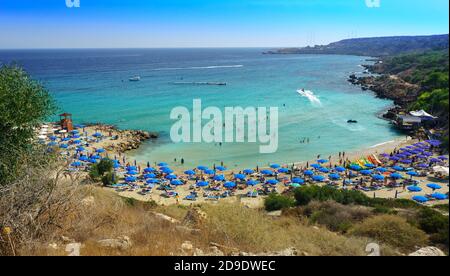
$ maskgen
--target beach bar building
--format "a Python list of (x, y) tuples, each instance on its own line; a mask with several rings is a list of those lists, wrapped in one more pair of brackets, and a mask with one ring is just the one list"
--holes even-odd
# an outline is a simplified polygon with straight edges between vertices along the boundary
[(64, 113), (59, 115), (60, 119), (60, 124), (62, 129), (66, 130), (69, 132), (74, 130), (72, 118), (72, 114), (66, 113)]
[(420, 128), (422, 125), (422, 119), (419, 117), (414, 116), (410, 115), (397, 115), (396, 119), (393, 122), (399, 129), (407, 131), (411, 131)]

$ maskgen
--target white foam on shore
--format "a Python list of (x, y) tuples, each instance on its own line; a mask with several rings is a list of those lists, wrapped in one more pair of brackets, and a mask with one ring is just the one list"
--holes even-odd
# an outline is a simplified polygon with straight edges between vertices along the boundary
[(370, 147), (371, 148), (375, 148), (385, 145), (389, 144), (394, 143), (397, 141), (393, 140), (391, 141), (390, 141), (378, 144), (375, 145)]
[(300, 90), (302, 89), (296, 91), (301, 95), (301, 96), (306, 98), (315, 106), (322, 106), (322, 103), (318, 97), (312, 91), (308, 90)]
[(195, 67), (184, 67), (166, 68), (162, 68), (152, 69), (152, 71), (160, 71), (181, 70), (194, 70), (207, 69), (211, 69), (230, 68), (240, 68), (245, 66), (243, 65), (224, 65), (222, 66), (213, 66)]

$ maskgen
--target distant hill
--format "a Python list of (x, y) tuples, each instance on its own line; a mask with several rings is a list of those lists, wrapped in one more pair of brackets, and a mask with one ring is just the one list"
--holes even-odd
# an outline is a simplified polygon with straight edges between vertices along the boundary
[(432, 50), (440, 50), (447, 49), (449, 44), (449, 34), (443, 35), (421, 36), (409, 36), (387, 37), (368, 38), (348, 39), (326, 45), (320, 45), (312, 47), (296, 48), (287, 48), (279, 49), (267, 52), (266, 54), (336, 54), (349, 55), (368, 56), (379, 57), (410, 53), (420, 53)]

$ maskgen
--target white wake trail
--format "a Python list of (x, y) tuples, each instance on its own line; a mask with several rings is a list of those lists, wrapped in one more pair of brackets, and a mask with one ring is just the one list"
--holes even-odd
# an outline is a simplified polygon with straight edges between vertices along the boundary
[(306, 90), (300, 90), (302, 89), (296, 91), (303, 97), (307, 98), (313, 105), (318, 106), (322, 106), (322, 103), (318, 97), (312, 91)]

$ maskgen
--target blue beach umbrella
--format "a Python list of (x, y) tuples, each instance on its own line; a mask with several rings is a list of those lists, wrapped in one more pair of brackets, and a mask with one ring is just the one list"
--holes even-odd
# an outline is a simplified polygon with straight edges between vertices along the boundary
[(265, 182), (268, 184), (273, 185), (277, 185), (279, 183), (278, 180), (272, 179)]
[(314, 175), (314, 172), (310, 170), (306, 170), (305, 172), (304, 170), (304, 175), (306, 176), (310, 176)]
[(277, 171), (280, 173), (289, 173), (289, 169), (285, 168), (281, 168)]
[(136, 182), (137, 179), (135, 178), (137, 177), (129, 176), (125, 178), (125, 181), (128, 182)]
[(311, 167), (315, 169), (319, 169), (323, 167), (319, 164), (312, 164)]
[(358, 171), (362, 170), (362, 167), (358, 165), (351, 165), (349, 168), (354, 171)]
[(60, 147), (62, 149), (67, 149), (69, 146), (66, 144), (61, 144)]
[(444, 161), (449, 159), (447, 158), (449, 157), (444, 156), (440, 156), (437, 158)]
[(172, 180), (171, 183), (171, 185), (180, 186), (185, 184), (180, 180)]
[(324, 159), (320, 159), (316, 161), (320, 164), (324, 164), (329, 162), (329, 160)]
[(163, 162), (156, 164), (160, 167), (166, 167), (169, 165), (167, 163)]
[(372, 171), (370, 170), (363, 170), (359, 172), (363, 175), (367, 175), (365, 176), (370, 175), (372, 174)]
[(136, 171), (128, 171), (127, 174), (130, 175), (137, 175), (140, 174)]
[(448, 196), (444, 194), (440, 193), (435, 193), (430, 196), (433, 198), (439, 200), (444, 200), (448, 199)]
[(315, 181), (318, 182), (323, 182), (325, 181), (325, 177), (320, 175), (315, 175), (311, 178)]
[(272, 171), (268, 170), (262, 170), (261, 173), (268, 176), (272, 176), (274, 173)]
[(192, 176), (196, 174), (195, 171), (191, 170), (188, 170), (184, 172), (186, 175)]
[(331, 171), (329, 169), (322, 167), (324, 168), (320, 168), (319, 171), (323, 173), (328, 173)]
[(442, 186), (439, 185), (434, 183), (429, 183), (431, 184), (427, 184), (427, 187), (433, 190), (438, 190), (442, 189)]
[(154, 173), (150, 173), (145, 175), (144, 176), (145, 179), (156, 178), (156, 175)]
[(156, 171), (154, 168), (145, 168), (144, 171), (146, 173), (152, 173)]
[(216, 170), (221, 171), (225, 171), (228, 169), (222, 166), (218, 166), (217, 165)]
[(253, 174), (254, 172), (254, 170), (250, 169), (245, 169), (243, 172), (246, 174)]
[(203, 171), (209, 170), (208, 169), (208, 167), (204, 166), (198, 166), (197, 169)]
[(165, 176), (165, 179), (170, 180), (178, 179), (177, 178), (177, 176), (173, 174), (169, 174)]
[(136, 171), (139, 169), (135, 166), (129, 166), (125, 169), (128, 171)]
[(106, 150), (102, 148), (98, 149), (95, 151), (98, 153), (102, 153), (106, 152)]
[(237, 186), (235, 182), (226, 182), (224, 185), (224, 187), (228, 189), (232, 189), (236, 187)]
[(93, 158), (90, 158), (89, 161), (90, 163), (95, 164), (98, 162), (97, 159)]
[(410, 186), (406, 188), (411, 192), (421, 192), (422, 190), (423, 189), (417, 186)]
[(407, 159), (399, 161), (404, 164), (412, 164), (413, 162), (413, 161), (409, 159)]
[(200, 187), (205, 187), (209, 186), (209, 182), (205, 181), (201, 181), (195, 184), (197, 185), (195, 186)]
[(234, 175), (235, 178), (241, 180), (245, 180), (246, 176), (247, 175), (241, 174), (238, 174)]
[(163, 167), (165, 168), (161, 169), (162, 172), (166, 174), (170, 174), (174, 172), (173, 170), (167, 167)]
[(216, 172), (214, 170), (208, 169), (209, 170), (205, 170), (204, 173), (208, 175), (214, 175)]
[(386, 173), (388, 170), (386, 168), (380, 167), (378, 168), (375, 169), (375, 170), (381, 173)]
[(293, 178), (292, 181), (292, 183), (299, 184), (304, 184), (305, 182), (306, 181), (300, 178)]
[(155, 184), (160, 182), (160, 180), (156, 179), (147, 179), (146, 182), (148, 184)]
[(338, 174), (330, 174), (329, 177), (331, 180), (339, 180), (340, 179), (340, 175)]
[(420, 175), (416, 172), (414, 171), (410, 171), (406, 173), (408, 175), (412, 177), (415, 177)]
[(281, 167), (279, 164), (273, 164), (269, 166), (273, 169), (277, 169)]
[(225, 179), (224, 175), (217, 175), (212, 178), (216, 181), (224, 181)]
[(80, 167), (82, 165), (81, 162), (74, 162), (70, 165), (73, 167)]
[(59, 144), (57, 143), (53, 141), (53, 142), (48, 143), (49, 148), (50, 147), (53, 147)]
[(89, 158), (88, 157), (83, 155), (84, 156), (81, 156), (80, 155), (79, 160), (83, 162), (88, 162), (89, 160)]
[(255, 180), (250, 180), (245, 183), (249, 186), (255, 186), (259, 184), (259, 182)]
[(114, 169), (116, 169), (120, 168), (120, 164), (116, 162), (113, 164)]
[(437, 158), (434, 158), (430, 159), (430, 162), (433, 163), (437, 163), (441, 162), (441, 160)]
[(404, 167), (398, 166), (394, 166), (391, 168), (397, 171), (404, 171), (405, 170)]
[(103, 135), (101, 133), (97, 132), (98, 133), (95, 133), (91, 136), (98, 138), (102, 137)]
[(417, 202), (421, 203), (425, 203), (429, 201), (429, 199), (427, 197), (423, 196), (414, 196), (412, 199)]
[(391, 178), (396, 179), (402, 179), (403, 177), (401, 174), (397, 173), (392, 173), (390, 176)]
[(335, 168), (336, 171), (340, 173), (344, 172), (347, 170), (343, 167), (338, 166), (338, 167)]
[(56, 141), (57, 139), (57, 137), (55, 136), (50, 136), (50, 140), (52, 141)]
[(364, 165), (365, 167), (371, 169), (371, 168), (375, 168), (376, 166), (374, 164), (368, 163)]

